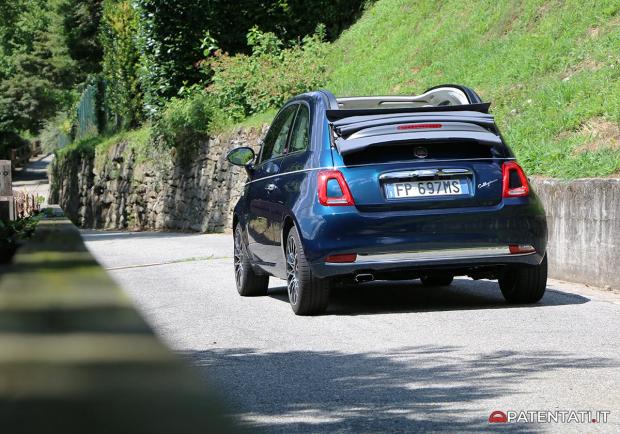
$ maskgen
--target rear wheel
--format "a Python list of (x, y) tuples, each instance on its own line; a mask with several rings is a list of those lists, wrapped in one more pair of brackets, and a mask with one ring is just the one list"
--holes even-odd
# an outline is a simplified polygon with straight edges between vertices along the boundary
[(423, 285), (428, 287), (437, 286), (447, 286), (451, 284), (453, 280), (453, 276), (449, 274), (431, 274), (420, 277), (420, 279)]
[(503, 295), (507, 302), (512, 303), (537, 303), (543, 296), (545, 291), (547, 278), (547, 259), (545, 255), (541, 264), (537, 266), (511, 270), (507, 271), (503, 276), (498, 279), (499, 285)]
[(293, 310), (297, 315), (314, 315), (322, 313), (326, 310), (329, 299), (329, 287), (327, 279), (319, 279), (313, 276), (308, 262), (305, 256), (300, 238), (296, 228), (292, 227), (287, 237), (286, 254), (287, 289), (290, 303)]
[(241, 226), (237, 225), (235, 229), (234, 238), (234, 267), (236, 286), (240, 295), (245, 296), (258, 296), (267, 294), (269, 275), (257, 275), (253, 269), (247, 251), (243, 242)]

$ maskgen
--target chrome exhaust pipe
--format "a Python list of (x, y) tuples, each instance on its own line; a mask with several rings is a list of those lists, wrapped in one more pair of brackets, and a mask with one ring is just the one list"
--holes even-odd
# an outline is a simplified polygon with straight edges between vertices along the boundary
[(370, 273), (360, 273), (355, 275), (354, 279), (356, 283), (360, 283), (373, 281), (374, 279), (374, 275)]

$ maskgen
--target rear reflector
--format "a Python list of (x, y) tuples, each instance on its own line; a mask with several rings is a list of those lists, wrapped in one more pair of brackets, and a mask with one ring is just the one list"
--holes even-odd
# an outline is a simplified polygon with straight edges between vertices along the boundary
[(502, 167), (503, 179), (503, 198), (512, 197), (523, 197), (529, 195), (529, 186), (527, 178), (522, 168), (514, 161), (504, 162)]
[[(325, 170), (318, 173), (318, 195), (320, 204), (327, 206), (351, 206), (355, 204), (351, 193), (342, 173), (337, 170)], [(340, 194), (334, 195), (332, 187), (328, 193), (328, 184), (330, 180), (335, 180), (340, 188)]]
[(529, 245), (509, 245), (509, 250), (511, 254), (530, 253), (535, 252), (535, 248), (533, 246)]
[(435, 123), (420, 123), (418, 124), (411, 124), (401, 125), (397, 127), (398, 130), (402, 130), (421, 129), (430, 129), (441, 128), (443, 124)]
[(346, 254), (341, 254), (331, 255), (326, 258), (325, 262), (328, 263), (351, 263), (355, 262), (357, 258), (357, 254), (355, 253), (348, 253)]

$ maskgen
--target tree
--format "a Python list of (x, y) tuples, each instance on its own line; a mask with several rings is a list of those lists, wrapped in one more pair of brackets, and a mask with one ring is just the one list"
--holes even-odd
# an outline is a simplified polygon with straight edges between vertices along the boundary
[(7, 13), (0, 22), (0, 46), (3, 55), (0, 67), (0, 142), (6, 143), (9, 138), (13, 138), (22, 131), (29, 131), (35, 135), (46, 120), (71, 103), (71, 89), (74, 85), (73, 62), (69, 56), (64, 40), (62, 18), (59, 13), (60, 0), (34, 0), (24, 1), (17, 0), (9, 6), (4, 3), (3, 8)]
[(103, 75), (106, 81), (105, 96), (106, 105), (116, 118), (116, 127), (121, 128), (136, 126), (143, 118), (142, 90), (139, 77), (140, 57), (137, 45), (137, 15), (129, 0), (103, 0), (103, 14), (101, 26), (101, 39), (103, 50)]
[(103, 49), (100, 42), (99, 35), (100, 24), (103, 11), (103, 0), (65, 0), (60, 7), (60, 11), (63, 18), (64, 35), (69, 54), (76, 64), (78, 78), (80, 82), (84, 82), (89, 75), (100, 73), (102, 68), (101, 64), (103, 56)]
[(197, 64), (204, 56), (200, 45), (208, 28), (208, 18), (211, 6), (207, 0), (187, 0), (180, 2), (173, 0), (136, 0), (139, 19), (139, 43), (142, 59), (141, 79), (143, 86), (146, 109), (149, 114), (155, 114), (166, 100), (177, 95), (182, 86), (195, 84), (202, 80), (203, 74)]

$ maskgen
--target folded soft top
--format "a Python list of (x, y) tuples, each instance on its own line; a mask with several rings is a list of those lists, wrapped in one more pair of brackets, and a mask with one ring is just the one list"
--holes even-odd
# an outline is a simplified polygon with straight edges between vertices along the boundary
[(494, 117), (489, 114), (471, 111), (455, 112), (437, 112), (429, 113), (408, 111), (407, 113), (397, 113), (356, 116), (341, 119), (332, 123), (332, 127), (335, 135), (335, 146), (342, 156), (376, 146), (425, 142), (476, 142), (484, 145), (495, 146), (504, 144), (495, 127)]
[(341, 155), (345, 155), (361, 151), (372, 146), (378, 146), (388, 144), (407, 144), (426, 141), (444, 142), (459, 141), (473, 141), (491, 146), (496, 145), (503, 145), (500, 137), (490, 132), (470, 131), (420, 131), (420, 132), (366, 136), (348, 140), (340, 139), (336, 139), (336, 147)]
[(443, 112), (421, 113), (412, 113), (386, 114), (355, 116), (341, 119), (332, 123), (335, 133), (339, 136), (345, 138), (354, 133), (363, 129), (385, 125), (391, 125), (424, 122), (461, 122), (474, 124), (487, 127), (493, 127), (495, 123), (493, 116), (488, 114), (473, 111), (451, 112)]
[(488, 114), (490, 103), (484, 103), (472, 89), (459, 85), (447, 84), (430, 88), (421, 95), (403, 96), (365, 96), (337, 98), (327, 91), (322, 91), (330, 108), (325, 113), (334, 134), (335, 144), (340, 154), (344, 155), (361, 151), (369, 147), (381, 146), (387, 144), (407, 144), (413, 142), (475, 142), (493, 147), (503, 144), (492, 115)]
[(372, 115), (393, 114), (444, 112), (463, 111), (484, 113), (488, 113), (490, 103), (481, 103), (477, 104), (471, 104), (453, 105), (430, 107), (410, 107), (388, 108), (353, 109), (335, 109), (327, 110), (327, 119), (332, 122), (342, 119), (347, 118)]

